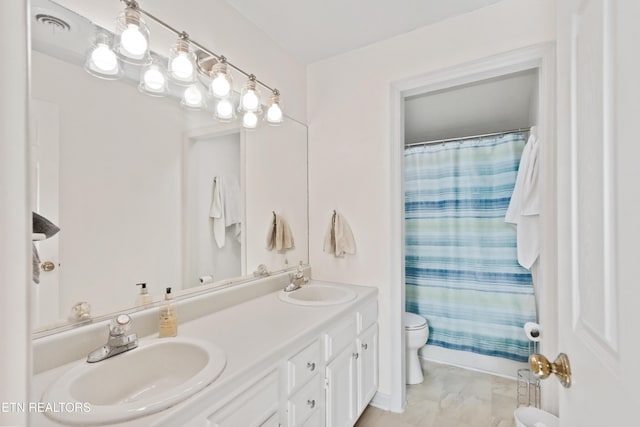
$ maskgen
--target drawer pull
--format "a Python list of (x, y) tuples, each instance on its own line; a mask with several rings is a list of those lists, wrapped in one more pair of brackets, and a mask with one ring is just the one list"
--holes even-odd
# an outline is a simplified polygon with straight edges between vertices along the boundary
[(356, 359), (360, 358), (359, 357), (359, 353), (353, 353), (353, 357)]
[(316, 364), (312, 362), (308, 362), (307, 364), (307, 368), (311, 371), (314, 371), (316, 367)]
[(315, 406), (316, 402), (315, 400), (307, 400), (307, 404), (312, 410)]
[(367, 350), (368, 349), (368, 345), (367, 343), (363, 343), (361, 346), (363, 350)]

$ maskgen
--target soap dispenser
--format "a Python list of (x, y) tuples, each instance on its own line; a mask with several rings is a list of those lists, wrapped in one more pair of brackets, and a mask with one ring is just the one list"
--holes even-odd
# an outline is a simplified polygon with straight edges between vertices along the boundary
[(163, 305), (160, 309), (159, 322), (159, 338), (168, 337), (173, 337), (177, 336), (178, 322), (176, 310), (172, 303), (171, 286), (166, 288), (165, 300)]
[(140, 293), (137, 298), (136, 301), (136, 306), (141, 306), (149, 304), (152, 302), (152, 298), (150, 294), (149, 296), (148, 290), (146, 286), (146, 283), (139, 283), (135, 285), (140, 287)]

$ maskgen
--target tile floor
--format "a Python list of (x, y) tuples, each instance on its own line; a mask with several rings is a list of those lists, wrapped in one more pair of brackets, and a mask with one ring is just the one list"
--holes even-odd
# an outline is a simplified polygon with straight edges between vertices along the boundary
[(516, 389), (517, 383), (513, 380), (441, 364), (422, 361), (425, 380), (422, 384), (407, 387), (407, 403), (403, 414), (388, 412), (369, 406), (356, 423), (356, 427), (514, 427), (513, 413), (517, 405)]

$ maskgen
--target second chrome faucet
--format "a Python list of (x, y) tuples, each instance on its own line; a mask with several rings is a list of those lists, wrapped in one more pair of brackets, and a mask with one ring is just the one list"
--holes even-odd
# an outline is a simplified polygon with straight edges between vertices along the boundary
[(131, 317), (125, 314), (120, 314), (113, 319), (109, 326), (109, 335), (107, 343), (91, 352), (87, 358), (87, 362), (92, 363), (98, 362), (138, 347), (138, 339), (136, 333), (128, 334), (131, 324)]

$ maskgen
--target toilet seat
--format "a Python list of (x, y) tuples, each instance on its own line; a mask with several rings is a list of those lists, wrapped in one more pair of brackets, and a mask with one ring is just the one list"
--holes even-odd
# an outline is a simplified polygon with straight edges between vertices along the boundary
[(426, 319), (419, 315), (409, 312), (405, 312), (403, 317), (404, 325), (405, 330), (407, 331), (423, 329), (426, 327), (427, 323)]

